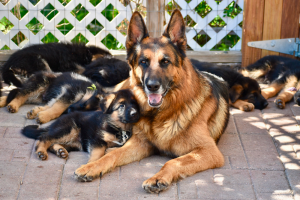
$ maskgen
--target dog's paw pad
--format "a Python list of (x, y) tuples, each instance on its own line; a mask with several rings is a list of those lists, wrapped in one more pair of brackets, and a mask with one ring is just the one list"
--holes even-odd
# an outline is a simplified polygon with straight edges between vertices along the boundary
[(280, 99), (276, 99), (275, 102), (276, 106), (281, 109), (285, 108), (285, 104), (284, 101), (283, 101)]
[(243, 105), (241, 110), (248, 112), (253, 110), (254, 109), (254, 105), (251, 103), (247, 103), (249, 104)]
[(45, 154), (45, 153), (40, 151), (40, 152), (37, 153), (39, 159), (44, 160), (48, 159), (47, 158), (47, 154)]
[(10, 113), (14, 113), (17, 112), (17, 109), (12, 106), (13, 105), (8, 105), (7, 108)]
[(75, 171), (74, 176), (74, 177), (77, 181), (82, 182), (91, 182), (93, 179), (93, 177), (84, 175), (83, 176), (81, 175), (77, 175)]
[(145, 181), (144, 182), (142, 186), (144, 190), (150, 193), (158, 193), (165, 190), (169, 187), (169, 184), (165, 181), (161, 179), (161, 180), (158, 179), (156, 180), (149, 179)]
[(65, 159), (66, 158), (68, 157), (68, 152), (64, 149), (60, 148), (57, 152), (57, 156)]
[(27, 113), (27, 117), (28, 119), (32, 119), (36, 117), (36, 115), (34, 115), (34, 111), (32, 110), (28, 112)]

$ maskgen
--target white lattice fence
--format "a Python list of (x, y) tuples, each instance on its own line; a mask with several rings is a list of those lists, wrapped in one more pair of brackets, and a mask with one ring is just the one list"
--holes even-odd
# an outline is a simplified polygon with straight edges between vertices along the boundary
[[(129, 20), (131, 16), (131, 9), (135, 9), (135, 4), (131, 2), (131, 8), (129, 5), (125, 6), (118, 0), (103, 0), (98, 4), (94, 6), (89, 0), (72, 0), (65, 6), (58, 0), (36, 0), (37, 4), (33, 5), (30, 0), (11, 0), (4, 5), (0, 2), (0, 20), (5, 18), (14, 25), (8, 32), (0, 31), (0, 49), (5, 45), (12, 49), (20, 49), (25, 45), (42, 43), (45, 36), (51, 33), (59, 41), (71, 41), (80, 34), (88, 40), (88, 44), (93, 44), (105, 48), (107, 47), (102, 42), (110, 33), (120, 44), (125, 45), (125, 37), (116, 27), (125, 19)], [(188, 3), (184, 0), (176, 0), (175, 2), (180, 6), (183, 17), (189, 16), (196, 24), (191, 28), (187, 28), (187, 33), (188, 45), (194, 50), (209, 50), (217, 44), (228, 34), (233, 31), (241, 38), (242, 36), (242, 30), (238, 25), (243, 19), (241, 11), (234, 19), (227, 17), (223, 17), (224, 10), (233, 0), (222, 0), (218, 5), (215, 0), (206, 0), (206, 3), (210, 6), (211, 10), (203, 19), (194, 9), (203, 0), (193, 0)], [(101, 13), (110, 3), (114, 8), (118, 10), (118, 14), (110, 21)], [(209, 24), (217, 15), (221, 17), (227, 25), (217, 32)], [(70, 13), (80, 4), (86, 9), (86, 16), (80, 21)], [(203, 30), (211, 39), (201, 47), (193, 38)], [(20, 20), (12, 13), (12, 9), (19, 3), (28, 11)], [(25, 26), (35, 18), (43, 28), (36, 33), (34, 33)], [(63, 34), (56, 26), (62, 23), (62, 20), (67, 20), (73, 27), (67, 34)], [(45, 7), (49, 8), (49, 4), (59, 12), (50, 20), (41, 12)], [(86, 27), (96, 20), (104, 27), (98, 34), (94, 34)], [(27, 39), (22, 42), (19, 46), (12, 40), (20, 31)], [(241, 40), (231, 49), (232, 50), (241, 50)], [(239, 7), (243, 10), (243, 0), (238, 0)], [(166, 22), (170, 17), (166, 10)], [(172, 0), (166, 0), (166, 5)], [(144, 0), (143, 4), (146, 6)]]
[[(188, 3), (184, 0), (174, 0), (180, 6), (183, 17), (189, 16), (197, 24), (191, 28), (187, 28), (187, 42), (190, 47), (194, 50), (198, 51), (203, 50), (209, 50), (213, 48), (217, 44), (228, 34), (233, 31), (237, 35), (238, 35), (240, 39), (233, 48), (230, 48), (230, 50), (241, 50), (242, 29), (239, 25), (243, 20), (243, 10), (237, 16), (233, 18), (229, 17), (223, 17), (224, 13), (224, 9), (234, 0), (222, 0), (218, 5), (215, 0), (206, 0), (206, 2), (212, 10), (203, 18), (195, 11), (195, 8), (203, 1), (199, 0), (193, 0)], [(208, 42), (201, 47), (194, 39), (195, 35), (203, 30), (210, 38)], [(219, 32), (215, 31), (217, 29), (212, 27), (208, 24), (218, 15), (226, 24)], [(244, 0), (235, 0), (240, 8), (243, 9)], [(166, 21), (168, 21), (171, 15), (166, 14)], [(169, 0), (165, 3), (171, 2), (173, 0)]]

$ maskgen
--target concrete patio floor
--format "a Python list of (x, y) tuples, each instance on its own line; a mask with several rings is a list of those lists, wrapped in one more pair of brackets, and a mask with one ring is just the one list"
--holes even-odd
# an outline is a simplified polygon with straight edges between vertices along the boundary
[(169, 158), (158, 156), (154, 156), (117, 168), (112, 172), (92, 182), (84, 183), (77, 182), (73, 177), (74, 170), (89, 160), (86, 152), (70, 152), (68, 160), (61, 159), (50, 153), (47, 161), (39, 161), (34, 152), (34, 140), (26, 138), (19, 133), (24, 125), (35, 124), (34, 120), (25, 119), (25, 114), (35, 105), (25, 105), (15, 114), (8, 113), (6, 108), (0, 108), (0, 199), (17, 199), (21, 200), (36, 199), (68, 199), (72, 200), (77, 199), (177, 199), (291, 199), (300, 199), (300, 108), (292, 103), (287, 104), (286, 108), (282, 110), (276, 108), (271, 98), (268, 107), (262, 111), (258, 110), (251, 112), (243, 112), (236, 109), (231, 109), (230, 121), (227, 129), (219, 141), (218, 146), (225, 157), (226, 163), (224, 167), (201, 172), (174, 183), (168, 190), (159, 194), (148, 194), (141, 187), (143, 181), (155, 174)]

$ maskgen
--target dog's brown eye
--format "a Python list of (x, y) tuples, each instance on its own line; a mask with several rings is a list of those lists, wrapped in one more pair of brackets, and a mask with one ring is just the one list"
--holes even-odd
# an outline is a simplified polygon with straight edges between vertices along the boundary
[(141, 63), (144, 64), (147, 62), (144, 60), (142, 60)]
[(168, 60), (164, 60), (164, 63), (169, 63), (169, 61)]

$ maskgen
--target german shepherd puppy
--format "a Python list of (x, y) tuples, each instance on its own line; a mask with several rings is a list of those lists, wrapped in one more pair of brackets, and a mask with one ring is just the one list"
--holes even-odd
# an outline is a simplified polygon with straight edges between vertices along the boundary
[(88, 99), (96, 93), (102, 93), (102, 89), (96, 82), (94, 88), (92, 87), (94, 83), (86, 77), (72, 72), (57, 73), (49, 72), (38, 72), (30, 77), (24, 84), (21, 88), (11, 90), (7, 97), (6, 96), (0, 97), (0, 107), (3, 107), (7, 105), (8, 111), (12, 113), (18, 112), (19, 107), (26, 103), (46, 103), (46, 106), (38, 106), (33, 109), (27, 113), (27, 118), (32, 119), (37, 118), (37, 123), (45, 123), (58, 117), (72, 104), (82, 99)]
[(91, 63), (91, 61), (99, 57), (111, 57), (110, 52), (95, 46), (85, 46), (85, 44), (59, 43), (49, 43), (47, 44), (38, 44), (23, 48), (23, 49), (18, 51), (11, 55), (7, 62), (4, 65), (2, 71), (2, 75), (4, 82), (8, 84), (12, 84), (18, 87), (22, 87), (22, 80), (18, 79), (15, 75), (19, 75), (22, 77), (28, 77), (34, 73), (39, 71), (56, 72), (71, 72), (82, 73), (84, 70), (84, 66)]
[(102, 157), (108, 147), (114, 147), (123, 145), (131, 136), (132, 123), (138, 122), (140, 116), (138, 104), (130, 90), (120, 90), (119, 92), (107, 95), (101, 100), (101, 106), (103, 111), (87, 112), (75, 112), (62, 116), (49, 126), (45, 128), (39, 128), (35, 125), (26, 126), (21, 133), (27, 137), (39, 140), (36, 146), (36, 155), (42, 160), (46, 160), (48, 156), (46, 151), (49, 149), (59, 157), (64, 158), (68, 158), (68, 151), (73, 150), (83, 150), (90, 153), (90, 157), (89, 162), (92, 162)]
[(184, 20), (179, 10), (175, 10), (165, 31), (160, 38), (150, 38), (142, 16), (137, 12), (133, 13), (129, 25), (126, 45), (128, 61), (132, 71), (130, 78), (120, 84), (131, 88), (139, 104), (142, 118), (133, 127), (133, 135), (123, 146), (108, 153), (98, 160), (82, 166), (75, 171), (75, 177), (80, 181), (89, 181), (111, 170), (116, 167), (140, 160), (153, 154), (158, 151), (176, 158), (167, 162), (157, 174), (143, 183), (143, 188), (149, 192), (157, 193), (166, 189), (174, 181), (204, 170), (224, 166), (224, 157), (217, 147), (216, 142), (227, 126), (229, 114), (228, 90), (225, 81), (218, 77), (206, 72), (198, 72), (193, 68), (192, 64), (185, 54), (186, 48), (185, 25)]
[(298, 105), (300, 106), (300, 89), (295, 93), (294, 98), (294, 102)]
[(129, 77), (129, 74), (130, 68), (127, 62), (114, 58), (98, 58), (85, 67), (85, 71), (82, 74), (87, 77), (89, 77), (92, 81), (97, 82), (102, 86), (105, 87), (111, 87), (116, 85)]
[(245, 76), (253, 78), (257, 80), (261, 83), (269, 84), (269, 87), (262, 90), (262, 94), (266, 100), (267, 99), (275, 96), (278, 95), (274, 101), (277, 107), (283, 109), (285, 106), (286, 102), (291, 101), (294, 95), (299, 88), (300, 90), (300, 82), (299, 84), (300, 76), (300, 61), (294, 59), (281, 56), (277, 56), (271, 55), (273, 56), (267, 56), (260, 59), (254, 63), (244, 68), (240, 68), (239, 71)]
[(191, 59), (192, 64), (197, 70), (204, 71), (211, 73), (223, 78), (228, 84), (230, 103), (230, 105), (243, 111), (251, 111), (255, 108), (261, 110), (267, 107), (268, 103), (266, 99), (261, 95), (261, 90), (259, 85), (257, 81), (251, 78), (246, 77), (232, 69), (228, 66), (218, 66), (214, 64), (210, 63), (201, 62), (197, 60)]

